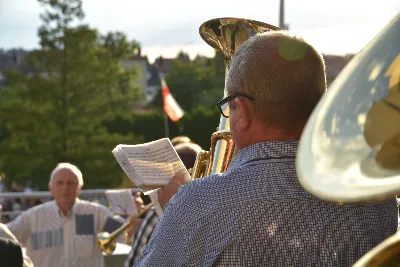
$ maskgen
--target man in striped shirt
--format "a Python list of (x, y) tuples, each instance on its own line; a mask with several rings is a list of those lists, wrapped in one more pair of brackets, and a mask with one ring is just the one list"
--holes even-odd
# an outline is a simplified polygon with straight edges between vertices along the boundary
[(124, 220), (120, 218), (114, 218), (112, 213), (107, 207), (91, 202), (80, 200), (78, 196), (83, 185), (83, 180), (81, 171), (75, 166), (68, 163), (61, 163), (52, 171), (49, 183), (49, 188), (54, 198), (54, 200), (32, 208), (24, 212), (11, 222), (7, 226), (27, 250), (27, 254), (32, 260), (35, 266), (46, 267), (85, 267), (89, 266), (104, 267), (104, 259), (101, 251), (97, 246), (96, 239), (97, 233), (103, 231), (112, 232), (123, 224)]

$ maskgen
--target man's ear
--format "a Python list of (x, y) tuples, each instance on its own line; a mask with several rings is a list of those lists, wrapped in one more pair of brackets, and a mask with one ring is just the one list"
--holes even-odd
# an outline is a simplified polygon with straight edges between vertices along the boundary
[(52, 193), (54, 193), (52, 185), (49, 183), (48, 186), (49, 191), (50, 191), (52, 196), (54, 196), (54, 194)]
[(237, 110), (237, 123), (239, 130), (245, 130), (249, 128), (251, 121), (251, 108), (247, 100), (246, 100), (242, 98), (239, 98), (235, 99)]

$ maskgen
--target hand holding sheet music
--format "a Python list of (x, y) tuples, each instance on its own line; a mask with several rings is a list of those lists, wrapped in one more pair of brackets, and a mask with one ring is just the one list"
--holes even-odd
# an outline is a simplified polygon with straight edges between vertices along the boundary
[(131, 180), (146, 193), (147, 192), (165, 185), (169, 182), (176, 172), (182, 171), (184, 174), (185, 182), (189, 182), (191, 178), (185, 167), (168, 138), (165, 138), (143, 144), (135, 145), (118, 145), (112, 152), (122, 168)]

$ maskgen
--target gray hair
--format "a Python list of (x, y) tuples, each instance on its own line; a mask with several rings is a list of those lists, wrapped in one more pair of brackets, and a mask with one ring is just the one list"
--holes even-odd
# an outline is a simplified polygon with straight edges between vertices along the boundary
[(80, 186), (83, 186), (83, 177), (82, 173), (79, 169), (78, 167), (69, 163), (59, 163), (56, 167), (52, 172), (50, 176), (49, 185), (50, 186), (52, 186), (53, 185), (55, 176), (58, 171), (66, 169), (72, 171), (70, 172), (74, 173), (77, 178), (79, 187)]
[(275, 31), (257, 35), (247, 40), (236, 52), (232, 58), (228, 75), (227, 84), (228, 95), (240, 91), (252, 95), (255, 99), (255, 112), (262, 123), (289, 132), (307, 121), (320, 98), (326, 90), (325, 64), (321, 54), (312, 46), (301, 38), (282, 31)]

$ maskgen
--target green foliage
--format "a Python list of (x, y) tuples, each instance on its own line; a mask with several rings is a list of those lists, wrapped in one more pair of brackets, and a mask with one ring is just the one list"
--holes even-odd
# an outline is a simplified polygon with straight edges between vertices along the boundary
[[(225, 63), (218, 52), (214, 58), (205, 60), (198, 58), (192, 61), (188, 62), (177, 60), (173, 61), (173, 68), (171, 72), (166, 75), (166, 82), (172, 94), (181, 107), (186, 111), (189, 111), (196, 107), (201, 106), (209, 108), (215, 108), (215, 103), (223, 97), (225, 74)], [(153, 102), (153, 106), (158, 107), (162, 107), (162, 97), (160, 92), (155, 98)]]
[[(210, 138), (212, 133), (215, 132), (219, 122), (220, 114), (217, 108), (211, 109), (200, 107), (196, 107), (191, 112), (187, 112), (183, 118), (177, 123), (168, 120), (170, 132), (170, 138), (180, 135), (187, 135), (195, 142), (199, 144), (204, 149), (209, 149), (210, 145)], [(164, 114), (158, 111), (146, 113), (140, 113), (134, 114), (131, 118), (127, 115), (121, 115), (112, 120), (105, 123), (109, 132), (116, 132), (121, 133), (132, 132), (143, 137), (142, 142), (149, 142), (165, 137), (164, 122)], [(134, 139), (129, 143), (134, 145)]]
[[(84, 18), (81, 0), (38, 0), (45, 10), (41, 16), (43, 24), (38, 31), (41, 48), (26, 55), (22, 73), (14, 71), (6, 74), (8, 86), (0, 89), (0, 171), (6, 173), (7, 179), (22, 183), (29, 180), (41, 189), (46, 189), (50, 172), (58, 162), (70, 162), (77, 165), (83, 171), (86, 188), (98, 188), (115, 187), (124, 184), (129, 186), (128, 180), (112, 155), (111, 150), (119, 143), (137, 144), (165, 137), (161, 93), (157, 96), (152, 104), (155, 108), (155, 112), (131, 114), (131, 106), (144, 97), (135, 84), (138, 74), (135, 69), (121, 68), (121, 61), (137, 53), (141, 46), (137, 41), (129, 40), (122, 32), (109, 32), (105, 36), (79, 21)], [(218, 125), (220, 115), (214, 104), (223, 96), (225, 69), (223, 57), (218, 53), (211, 59), (199, 57), (193, 61), (188, 61), (185, 55), (181, 54), (174, 63), (173, 70), (165, 78), (174, 97), (186, 112), (185, 116), (177, 123), (168, 120), (171, 138), (178, 135), (187, 135), (206, 150), (210, 148), (210, 137)]]
[(123, 70), (120, 65), (120, 59), (132, 54), (139, 45), (136, 41), (128, 42), (126, 37), (121, 33), (110, 33), (104, 37), (86, 25), (70, 26), (74, 22), (84, 17), (80, 0), (39, 0), (47, 9), (41, 17), (44, 24), (39, 30), (41, 49), (30, 53), (26, 58), (25, 67), (36, 70), (28, 75), (16, 72), (7, 73), (8, 86), (13, 89), (7, 91), (7, 101), (0, 103), (0, 117), (5, 128), (1, 133), (9, 135), (0, 144), (0, 169), (6, 173), (8, 179), (22, 182), (28, 178), (42, 189), (46, 188), (50, 172), (58, 162), (70, 162), (77, 165), (83, 171), (86, 188), (114, 187), (119, 185), (124, 175), (110, 151), (119, 143), (133, 143), (143, 141), (131, 132), (117, 133), (109, 133), (104, 122), (114, 120), (115, 114), (129, 113), (133, 104), (143, 97), (134, 85), (136, 77), (133, 70)]
[(216, 129), (218, 126), (220, 118), (220, 113), (216, 107), (211, 109), (200, 106), (191, 111), (191, 113), (181, 122), (185, 125), (181, 134), (186, 135), (189, 137), (195, 142), (200, 145), (203, 149), (208, 150), (210, 147), (210, 142), (211, 134), (216, 131)]
[(106, 35), (101, 37), (101, 41), (103, 42), (105, 48), (106, 48), (110, 51), (111, 55), (115, 58), (122, 59), (128, 58), (128, 57), (138, 53), (140, 46), (139, 42), (135, 41), (136, 40), (129, 41), (124, 33), (120, 32), (108, 32)]

